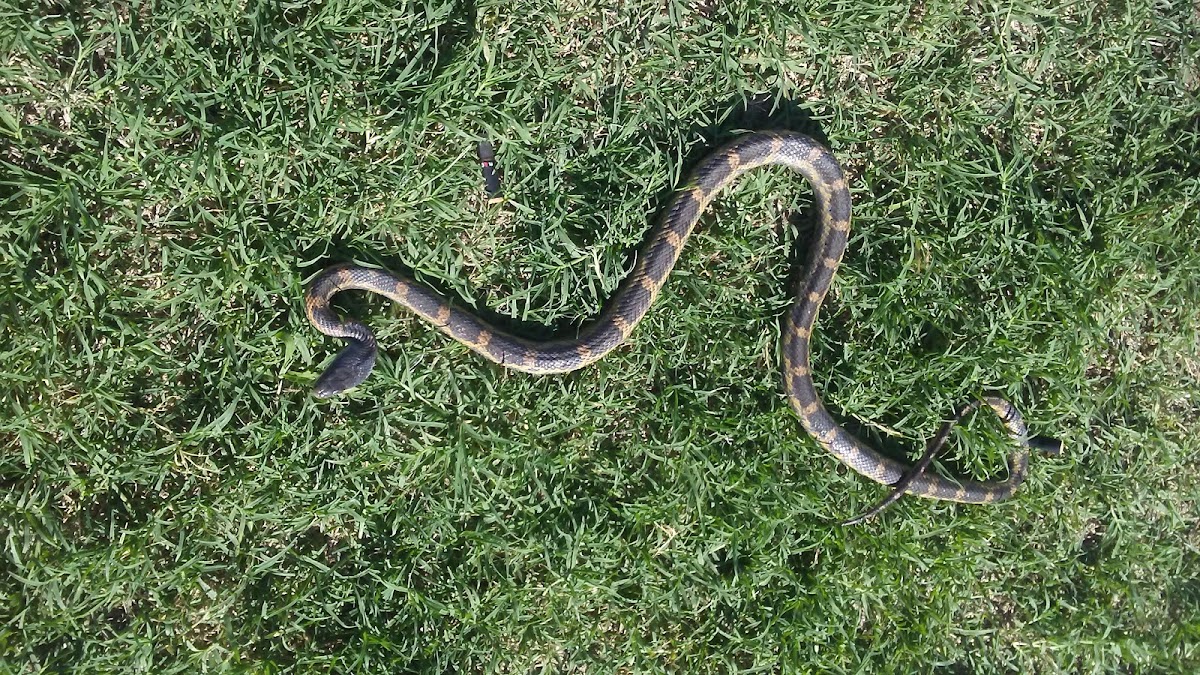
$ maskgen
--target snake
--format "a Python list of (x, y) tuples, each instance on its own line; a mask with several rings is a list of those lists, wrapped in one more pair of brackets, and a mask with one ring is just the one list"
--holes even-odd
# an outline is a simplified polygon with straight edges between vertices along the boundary
[[(809, 344), (818, 314), (849, 242), (851, 198), (848, 182), (835, 156), (825, 145), (808, 135), (787, 131), (758, 131), (739, 136), (702, 159), (674, 195), (659, 224), (650, 231), (630, 271), (596, 318), (579, 328), (575, 337), (535, 341), (507, 333), (471, 312), (451, 303), (436, 291), (414, 279), (378, 269), (351, 264), (337, 264), (322, 271), (311, 282), (305, 294), (306, 315), (314, 327), (323, 334), (343, 339), (348, 343), (316, 381), (312, 392), (319, 398), (329, 398), (361, 384), (371, 372), (379, 349), (372, 330), (358, 321), (339, 318), (329, 303), (335, 294), (349, 290), (369, 291), (391, 299), (477, 354), (508, 369), (538, 375), (573, 372), (599, 360), (624, 343), (652, 306), (704, 211), (720, 193), (752, 169), (772, 165), (784, 166), (800, 174), (812, 186), (816, 228), (794, 301), (785, 318), (780, 353), (785, 393), (804, 430), (825, 450), (863, 477), (894, 488), (891, 494), (872, 511), (848, 523), (868, 517), (905, 493), (927, 498), (972, 504), (987, 504), (1011, 498), (1025, 480), (1032, 448), (1051, 454), (1061, 449), (1060, 440), (1040, 436), (1033, 439), (1017, 407), (999, 396), (986, 396), (961, 408), (945, 426), (916, 465), (909, 465), (878, 451), (843, 428), (827, 410), (814, 385)], [(945, 441), (950, 426), (977, 408), (988, 408), (998, 416), (1016, 446), (1009, 455), (1007, 479), (991, 481), (950, 478), (924, 470)]]

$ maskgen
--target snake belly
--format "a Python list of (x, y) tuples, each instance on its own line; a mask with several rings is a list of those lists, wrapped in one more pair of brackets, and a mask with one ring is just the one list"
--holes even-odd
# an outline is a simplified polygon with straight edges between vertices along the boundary
[(319, 397), (333, 396), (364, 381), (373, 366), (377, 347), (372, 331), (360, 322), (340, 319), (330, 307), (330, 297), (344, 290), (364, 290), (380, 294), (406, 307), (442, 332), (487, 359), (510, 369), (535, 374), (563, 373), (580, 369), (604, 357), (625, 341), (652, 305), (704, 210), (721, 191), (751, 169), (768, 165), (789, 166), (811, 183), (818, 228), (794, 303), (786, 317), (782, 342), (783, 379), (787, 395), (805, 430), (826, 450), (861, 475), (888, 486), (905, 479), (900, 490), (917, 496), (967, 503), (990, 503), (1011, 497), (1026, 477), (1030, 450), (1028, 432), (1017, 409), (1004, 399), (989, 397), (981, 401), (999, 416), (1018, 447), (1009, 456), (1009, 477), (1004, 481), (985, 482), (949, 479), (933, 473), (910, 474), (911, 466), (879, 453), (841, 427), (827, 411), (815, 389), (810, 364), (810, 335), (849, 240), (851, 203), (847, 182), (835, 157), (823, 145), (808, 136), (787, 132), (757, 132), (742, 136), (705, 157), (673, 199), (663, 219), (647, 239), (629, 276), (623, 281), (601, 314), (571, 339), (532, 341), (506, 333), (470, 312), (453, 305), (433, 289), (410, 278), (375, 269), (352, 265), (337, 265), (322, 272), (309, 287), (305, 300), (307, 316), (320, 333), (347, 339), (348, 345), (318, 380), (313, 391)]

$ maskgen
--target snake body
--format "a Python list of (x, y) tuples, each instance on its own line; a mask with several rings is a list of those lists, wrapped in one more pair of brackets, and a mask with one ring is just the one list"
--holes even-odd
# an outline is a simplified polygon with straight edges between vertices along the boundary
[[(1009, 477), (1002, 481), (953, 480), (922, 471), (879, 453), (841, 427), (825, 408), (814, 386), (810, 361), (810, 336), (819, 311), (848, 243), (851, 203), (847, 182), (835, 157), (820, 143), (806, 135), (784, 132), (756, 132), (736, 139), (705, 158), (674, 197), (662, 221), (649, 236), (632, 269), (600, 315), (571, 339), (530, 341), (499, 330), (472, 313), (454, 306), (432, 289), (412, 279), (374, 269), (344, 264), (326, 269), (312, 282), (306, 295), (306, 312), (313, 325), (325, 335), (344, 338), (350, 343), (317, 381), (313, 392), (323, 398), (360, 384), (373, 367), (377, 348), (372, 331), (359, 322), (340, 319), (330, 307), (330, 297), (343, 290), (359, 289), (381, 294), (402, 305), (480, 355), (507, 368), (534, 374), (563, 373), (580, 369), (600, 359), (627, 340), (655, 300), (705, 208), (728, 186), (749, 170), (766, 165), (784, 165), (801, 174), (812, 185), (818, 228), (796, 299), (787, 316), (781, 352), (786, 393), (805, 430), (830, 453), (862, 475), (887, 486), (900, 483), (899, 491), (924, 497), (967, 503), (991, 503), (1011, 497), (1026, 477), (1031, 447), (1036, 447), (1017, 408), (1004, 399), (989, 396), (979, 401), (997, 414), (1018, 446), (1009, 456)], [(930, 448), (925, 465), (937, 448)]]

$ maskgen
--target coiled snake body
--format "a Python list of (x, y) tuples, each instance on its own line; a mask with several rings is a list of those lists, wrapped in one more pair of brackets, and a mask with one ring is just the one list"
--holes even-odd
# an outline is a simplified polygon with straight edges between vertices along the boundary
[[(826, 410), (814, 387), (811, 371), (809, 338), (820, 307), (847, 246), (850, 224), (850, 192), (838, 162), (823, 145), (804, 135), (782, 132), (759, 132), (740, 137), (704, 159), (681, 190), (677, 192), (663, 220), (649, 236), (633, 268), (600, 316), (572, 338), (540, 342), (523, 339), (499, 330), (473, 314), (452, 305), (428, 286), (387, 272), (351, 265), (334, 266), (316, 277), (306, 295), (306, 313), (315, 327), (326, 335), (344, 338), (350, 343), (316, 382), (314, 390), (318, 397), (330, 396), (363, 382), (373, 366), (377, 350), (373, 333), (360, 322), (339, 319), (330, 307), (330, 298), (340, 291), (358, 289), (381, 294), (408, 308), (444, 333), (491, 361), (515, 370), (537, 374), (565, 373), (590, 365), (623, 343), (648, 311), (680, 255), (681, 250), (705, 208), (724, 189), (749, 170), (766, 165), (784, 165), (798, 172), (812, 185), (819, 229), (795, 301), (787, 317), (782, 342), (782, 361), (786, 393), (807, 432), (829, 452), (862, 475), (883, 484), (898, 486), (891, 499), (905, 492), (925, 497), (968, 503), (989, 503), (1009, 498), (1025, 479), (1031, 446), (1053, 451), (1056, 441), (1030, 438), (1018, 410), (1004, 399), (988, 397), (964, 407), (944, 428), (936, 448), (933, 443), (916, 469), (879, 453), (842, 428)], [(948, 479), (924, 470), (952, 423), (983, 403), (998, 415), (1018, 445), (1009, 458), (1009, 478), (995, 483)]]

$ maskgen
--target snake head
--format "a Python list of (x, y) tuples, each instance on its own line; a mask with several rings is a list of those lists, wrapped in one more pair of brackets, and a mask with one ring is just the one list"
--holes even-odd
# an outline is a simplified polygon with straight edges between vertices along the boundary
[(375, 363), (377, 351), (375, 344), (351, 339), (348, 346), (337, 356), (316, 382), (313, 389), (314, 395), (319, 398), (328, 398), (359, 385), (368, 377)]
[(1064, 446), (1064, 442), (1056, 438), (1045, 436), (1037, 436), (1029, 440), (1029, 445), (1033, 448), (1040, 451), (1044, 454), (1052, 456), (1056, 456), (1062, 453)]

